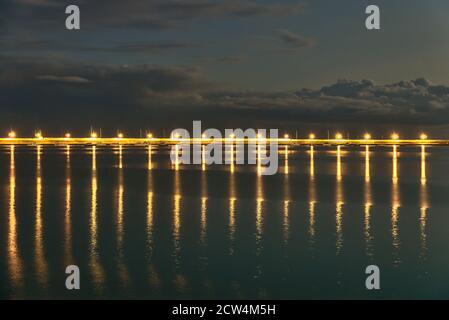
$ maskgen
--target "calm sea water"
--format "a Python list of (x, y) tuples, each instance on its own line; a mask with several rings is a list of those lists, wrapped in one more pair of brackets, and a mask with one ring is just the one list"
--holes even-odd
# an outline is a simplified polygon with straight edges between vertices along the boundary
[[(149, 158), (147, 147), (73, 147), (68, 154), (66, 147), (2, 146), (0, 153), (0, 297), (5, 298), (270, 298), (449, 298), (449, 148), (396, 147), (371, 147), (368, 154), (364, 147), (315, 147), (312, 153), (309, 146), (291, 147), (280, 155), (280, 172), (273, 176), (260, 176), (256, 166), (179, 166), (177, 171), (170, 162), (168, 147), (154, 145)], [(381, 290), (373, 292), (365, 289), (365, 267), (371, 264), (379, 265), (381, 272)], [(81, 291), (65, 290), (65, 266), (75, 264), (81, 269)]]

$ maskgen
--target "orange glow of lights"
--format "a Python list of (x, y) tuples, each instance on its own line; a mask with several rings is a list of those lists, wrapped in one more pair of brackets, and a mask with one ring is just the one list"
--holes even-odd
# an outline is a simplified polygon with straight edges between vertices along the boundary
[(123, 133), (118, 133), (117, 138), (122, 139), (124, 137)]
[(342, 140), (343, 138), (342, 134), (338, 133), (335, 135), (335, 139), (338, 140)]
[(90, 137), (93, 139), (96, 139), (98, 136), (96, 132), (91, 132), (91, 133)]
[(396, 140), (400, 139), (399, 138), (399, 135), (397, 133), (393, 133), (391, 136), (391, 139)]
[(371, 140), (371, 135), (368, 133), (367, 132), (364, 136), (364, 139), (367, 140)]
[(235, 134), (230, 134), (229, 138), (230, 137), (232, 139), (236, 138), (235, 137)]
[(16, 138), (16, 133), (14, 131), (10, 131), (8, 134), (8, 137), (12, 139), (15, 138)]
[(202, 139), (205, 139), (206, 138), (206, 134), (202, 134)]
[(148, 132), (147, 137), (149, 139), (153, 138), (153, 136), (150, 132), (149, 134)]
[(310, 139), (312, 140), (316, 138), (315, 134), (310, 134), (309, 136), (309, 140)]
[(284, 139), (289, 139), (289, 135), (287, 134), (285, 134), (284, 137)]
[(420, 139), (423, 140), (427, 140), (428, 138), (429, 137), (425, 134), (423, 132), (420, 136)]
[(71, 138), (71, 134), (70, 133), (66, 133), (65, 136), (66, 139), (70, 139)]
[(39, 131), (35, 133), (35, 138), (39, 139), (43, 139), (43, 135), (42, 135), (41, 131)]

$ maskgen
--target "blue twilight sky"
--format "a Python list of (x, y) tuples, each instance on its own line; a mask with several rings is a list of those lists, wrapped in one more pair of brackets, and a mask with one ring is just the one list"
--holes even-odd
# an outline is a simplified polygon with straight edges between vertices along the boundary
[[(386, 0), (368, 1), (344, 0), (264, 1), (180, 0), (98, 0), (94, 1), (22, 0), (4, 0), (0, 4), (0, 81), (3, 85), (1, 103), (5, 122), (42, 123), (41, 115), (46, 113), (66, 115), (77, 110), (90, 110), (88, 122), (100, 122), (95, 113), (102, 114), (107, 107), (113, 121), (121, 118), (125, 110), (129, 117), (129, 126), (146, 124), (136, 119), (147, 113), (150, 118), (165, 112), (167, 121), (172, 110), (183, 111), (191, 117), (214, 118), (218, 113), (222, 119), (258, 117), (261, 123), (273, 118), (283, 125), (290, 126), (305, 122), (356, 124), (360, 122), (383, 122), (383, 117), (399, 124), (446, 126), (449, 112), (449, 18), (449, 2), (442, 0)], [(81, 10), (81, 31), (65, 30), (65, 7), (69, 4), (78, 4)], [(374, 3), (381, 8), (381, 31), (365, 30), (365, 7)]]

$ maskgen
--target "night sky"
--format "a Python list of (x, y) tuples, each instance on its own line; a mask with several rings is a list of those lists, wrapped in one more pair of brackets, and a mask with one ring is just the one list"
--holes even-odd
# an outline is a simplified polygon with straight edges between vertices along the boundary
[[(284, 1), (130, 0), (61, 1), (55, 0), (3, 0), (0, 5), (0, 135), (13, 128), (23, 135), (30, 134), (39, 127), (52, 136), (68, 130), (85, 135), (91, 127), (113, 134), (119, 129), (131, 136), (148, 129), (160, 134), (166, 133), (179, 126), (190, 128), (192, 120), (202, 120), (205, 126), (221, 128), (251, 127), (278, 128), (306, 134), (311, 130), (323, 134), (328, 131), (340, 130), (353, 135), (368, 130), (378, 135), (388, 135), (394, 128), (408, 135), (416, 135), (422, 129), (437, 137), (449, 137), (449, 2), (445, 0), (417, 0), (335, 1), (327, 0)], [(76, 3), (81, 8), (81, 31), (65, 30), (65, 6)], [(381, 31), (366, 31), (364, 9), (370, 4), (377, 4), (381, 10)]]

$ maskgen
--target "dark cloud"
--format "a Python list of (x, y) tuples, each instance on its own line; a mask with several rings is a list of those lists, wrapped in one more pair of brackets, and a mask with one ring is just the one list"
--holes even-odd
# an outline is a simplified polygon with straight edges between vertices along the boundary
[(54, 82), (71, 83), (90, 83), (91, 81), (87, 79), (77, 76), (63, 76), (45, 75), (38, 75), (40, 76), (36, 76), (36, 79), (44, 81)]
[(398, 83), (383, 85), (377, 85), (368, 80), (357, 81), (341, 80), (330, 86), (326, 86), (318, 90), (310, 90), (304, 89), (296, 92), (266, 93), (243, 93), (236, 95), (229, 95), (224, 99), (219, 99), (229, 107), (238, 108), (243, 106), (265, 110), (275, 110), (280, 114), (285, 113), (309, 119), (316, 119), (320, 121), (361, 121), (406, 123), (410, 122), (419, 123), (449, 123), (449, 92), (447, 87), (432, 85), (427, 79), (418, 79), (411, 81), (403, 81)]
[(262, 16), (278, 16), (295, 14), (303, 11), (305, 5), (301, 2), (290, 4), (266, 4), (258, 2), (244, 1), (219, 1), (197, 0), (100, 0), (93, 1), (83, 0), (64, 0), (60, 1), (42, 0), (14, 0), (9, 7), (9, 18), (13, 20), (22, 18), (24, 23), (40, 23), (46, 25), (55, 25), (60, 23), (59, 15), (64, 12), (63, 8), (68, 5), (73, 4), (79, 5), (83, 18), (83, 27), (89, 28), (98, 27), (122, 26), (155, 29), (169, 28), (178, 25), (179, 22), (184, 21), (228, 17), (239, 17), (244, 18)]
[(306, 48), (313, 47), (316, 43), (315, 39), (305, 37), (287, 30), (278, 30), (279, 36), (282, 41), (290, 46), (290, 48)]
[(50, 52), (62, 51), (81, 52), (94, 52), (117, 53), (148, 54), (166, 53), (168, 51), (176, 51), (184, 49), (200, 48), (204, 46), (197, 43), (179, 42), (143, 42), (121, 43), (114, 43), (106, 45), (92, 44), (68, 43), (60, 41), (44, 40), (23, 40), (19, 41), (7, 41), (2, 44), (5, 51), (26, 51), (28, 50)]
[(220, 57), (208, 58), (203, 59), (202, 63), (205, 64), (238, 64), (243, 63), (248, 60), (247, 56), (240, 55), (237, 55), (233, 56), (224, 56)]
[(176, 67), (161, 68), (148, 65), (124, 66), (108, 66), (71, 64), (63, 61), (37, 62), (2, 57), (0, 61), (0, 87), (1, 123), (11, 125), (34, 122), (50, 127), (56, 124), (75, 123), (79, 128), (93, 123), (104, 126), (125, 126), (129, 128), (143, 126), (176, 126), (197, 119), (212, 123), (219, 128), (238, 124), (249, 127), (261, 124), (273, 127), (282, 127), (302, 123), (318, 123), (332, 125), (343, 123), (358, 126), (362, 124), (429, 125), (449, 125), (449, 87), (433, 84), (424, 78), (379, 86), (368, 80), (355, 81), (340, 80), (336, 83), (316, 90), (302, 89), (297, 91), (265, 92), (231, 91), (209, 81), (198, 68)]
[(165, 42), (163, 43), (141, 43), (123, 44), (119, 44), (111, 46), (99, 47), (81, 47), (80, 50), (93, 51), (101, 51), (113, 53), (157, 53), (169, 51), (173, 50), (176, 51), (182, 49), (198, 48), (200, 45), (195, 43)]
[(292, 4), (259, 4), (254, 2), (240, 1), (223, 1), (215, 2), (203, 0), (191, 0), (189, 1), (165, 1), (154, 6), (160, 11), (180, 18), (210, 17), (226, 15), (245, 16), (268, 15), (288, 15), (300, 12), (304, 9), (304, 3)]
[(72, 64), (64, 61), (50, 61), (33, 62), (26, 59), (19, 60), (3, 58), (0, 62), (0, 105), (6, 110), (26, 115), (30, 115), (61, 114), (76, 110), (84, 114), (101, 114), (105, 112), (121, 112), (127, 109), (133, 112), (137, 112), (145, 99), (158, 97), (163, 103), (163, 98), (186, 97), (192, 92), (202, 92), (210, 89), (211, 85), (196, 68), (173, 67), (161, 68), (148, 65), (130, 66), (105, 66)]

